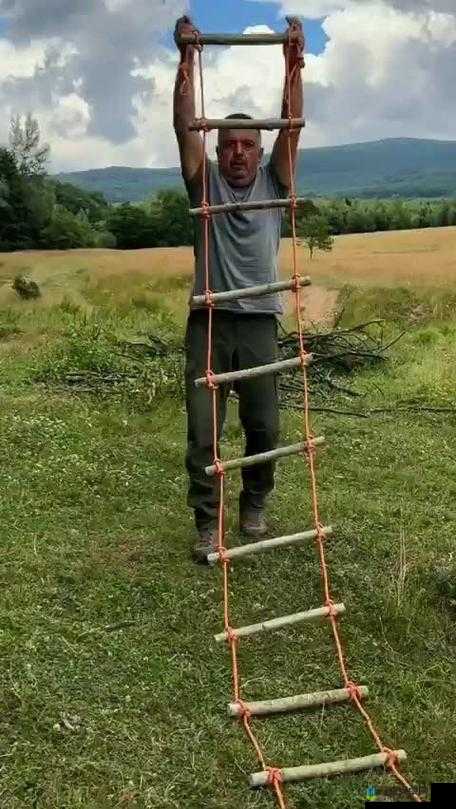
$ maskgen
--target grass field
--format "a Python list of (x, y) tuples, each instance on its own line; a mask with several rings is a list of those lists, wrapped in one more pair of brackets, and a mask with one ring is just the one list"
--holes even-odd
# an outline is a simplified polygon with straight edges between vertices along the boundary
[[(275, 805), (269, 793), (248, 791), (247, 776), (258, 767), (241, 729), (225, 715), (231, 691), (229, 655), (211, 640), (222, 624), (220, 572), (196, 568), (188, 556), (193, 526), (185, 502), (185, 412), (174, 365), (151, 360), (143, 375), (103, 394), (73, 393), (62, 382), (74, 371), (115, 372), (126, 367), (117, 350), (117, 339), (142, 339), (145, 331), (181, 342), (191, 271), (191, 251), (186, 248), (136, 252), (81, 251), (0, 255), (0, 656), (0, 804), (7, 809), (106, 809), (117, 806), (144, 809), (266, 809)], [(362, 419), (315, 413), (315, 430), (328, 440), (318, 463), (322, 517), (338, 529), (328, 545), (335, 599), (345, 601), (347, 612), (341, 623), (352, 678), (370, 687), (368, 706), (386, 744), (407, 749), (406, 775), (425, 794), (431, 781), (456, 781), (455, 634), (456, 415), (420, 410), (420, 406), (456, 408), (456, 228), (339, 238), (332, 254), (315, 258), (311, 265), (302, 249), (302, 272), (311, 274), (318, 289), (306, 312), (310, 322), (327, 316), (338, 294), (345, 307), (342, 323), (384, 317), (386, 336), (408, 331), (392, 349), (388, 366), (360, 373), (352, 384), (364, 395), (355, 405), (366, 409), (410, 401), (417, 409)], [(340, 686), (329, 629), (320, 625), (248, 639), (239, 647), (244, 698), (273, 697)], [(320, 583), (315, 548), (308, 546), (232, 566), (233, 624), (242, 624), (321, 605)], [(270, 763), (296, 765), (370, 754), (374, 748), (362, 721), (348, 705), (254, 723)], [(291, 533), (310, 526), (310, 506), (305, 463), (296, 457), (280, 465), (269, 515), (273, 533)], [(290, 809), (363, 807), (367, 786), (393, 786), (387, 774), (375, 772), (289, 787)], [(9, 286), (16, 272), (25, 272), (39, 282), (43, 295), (38, 302), (19, 301)], [(223, 447), (224, 458), (238, 453), (243, 442), (232, 402)], [(282, 444), (300, 440), (301, 415), (283, 413)], [(229, 542), (238, 543), (234, 510), (239, 482), (234, 475), (229, 484)], [(333, 398), (338, 408), (354, 408), (341, 392)], [(289, 243), (282, 247), (282, 273), (288, 272)]]

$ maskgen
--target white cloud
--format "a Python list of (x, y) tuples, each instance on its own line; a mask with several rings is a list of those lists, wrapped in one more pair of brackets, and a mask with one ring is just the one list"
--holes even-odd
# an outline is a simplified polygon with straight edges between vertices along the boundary
[[(325, 17), (339, 11), (350, 11), (370, 6), (369, 0), (269, 0), (279, 6), (280, 14), (297, 14), (309, 19)], [(401, 11), (419, 13), (432, 11), (456, 14), (455, 0), (384, 0), (384, 4)], [(262, 2), (262, 0), (247, 0), (251, 2)]]
[[(453, 77), (456, 60), (456, 15), (444, 13), (445, 0), (434, 0), (432, 10), (424, 0), (363, 0), (277, 0), (285, 9), (288, 4), (307, 15), (330, 10), (323, 25), (329, 39), (321, 55), (307, 54), (304, 76), (307, 127), (302, 136), (301, 147), (351, 142), (394, 136), (453, 138), (456, 130), (456, 84)], [(67, 74), (71, 51), (47, 52), (51, 38), (26, 45), (0, 42), (0, 96), (6, 87), (23, 91), (21, 83), (11, 85), (6, 75), (26, 79), (27, 95), (8, 94), (0, 124), (0, 142), (15, 101), (22, 101), (24, 113), (31, 106), (42, 124), (44, 137), (51, 142), (54, 170), (98, 167), (107, 165), (160, 166), (177, 164), (178, 156), (172, 124), (172, 96), (178, 53), (156, 46), (149, 48), (155, 57), (148, 62), (142, 50), (140, 58), (131, 60), (124, 86), (134, 88), (129, 100), (133, 135), (120, 141), (109, 137), (109, 127), (94, 129), (95, 101), (87, 91), (87, 81), (75, 70)], [(282, 49), (260, 46), (253, 48), (204, 49), (207, 116), (220, 118), (234, 111), (265, 117), (279, 115), (283, 75)], [(108, 73), (104, 72), (106, 101), (103, 114), (114, 119), (127, 113), (111, 97)], [(126, 10), (133, 0), (110, 0), (109, 7)], [(264, 133), (265, 147), (269, 148), (275, 135)], [(247, 30), (265, 30), (261, 25)], [(216, 137), (211, 135), (212, 148)]]
[(23, 77), (32, 77), (36, 66), (43, 66), (45, 57), (46, 43), (40, 42), (34, 42), (33, 44), (23, 47), (15, 47), (10, 41), (5, 38), (0, 38), (0, 65), (1, 75), (4, 80), (10, 76)]

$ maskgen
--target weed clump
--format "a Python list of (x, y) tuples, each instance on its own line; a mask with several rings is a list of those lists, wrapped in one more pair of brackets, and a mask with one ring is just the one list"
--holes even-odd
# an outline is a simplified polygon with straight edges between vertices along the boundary
[(15, 276), (12, 287), (18, 296), (26, 300), (39, 298), (41, 295), (40, 289), (38, 285), (35, 281), (20, 273)]

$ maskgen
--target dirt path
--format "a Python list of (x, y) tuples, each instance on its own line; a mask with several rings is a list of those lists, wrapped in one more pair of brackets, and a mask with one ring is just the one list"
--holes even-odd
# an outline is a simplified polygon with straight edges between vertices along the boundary
[[(301, 298), (301, 308), (304, 319), (304, 324), (306, 327), (318, 324), (319, 327), (329, 328), (333, 325), (337, 311), (337, 302), (339, 294), (338, 290), (327, 288), (324, 286), (311, 286), (304, 289)], [(293, 302), (291, 302), (290, 311), (293, 311)]]

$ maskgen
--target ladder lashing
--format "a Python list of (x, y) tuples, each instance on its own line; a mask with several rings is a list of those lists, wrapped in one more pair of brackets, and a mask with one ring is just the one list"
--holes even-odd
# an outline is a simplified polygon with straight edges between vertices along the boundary
[(216, 129), (252, 129), (261, 130), (298, 129), (305, 127), (305, 118), (265, 119), (246, 119), (242, 118), (238, 119), (219, 119), (197, 118), (188, 127), (190, 131), (199, 131), (204, 130), (208, 131)]
[[(318, 536), (326, 538), (332, 535), (333, 531), (332, 526), (324, 526), (318, 531), (315, 529), (290, 535), (283, 536), (259, 541), (226, 549), (222, 553), (222, 559), (234, 560), (246, 556), (256, 554), (282, 547), (292, 546), (308, 540), (315, 540)], [(216, 551), (207, 555), (208, 562), (213, 563), (220, 559), (220, 552)]]
[[(329, 607), (325, 606), (320, 608), (296, 613), (289, 615), (263, 621), (263, 622), (237, 628), (231, 630), (231, 634), (237, 638), (250, 636), (261, 632), (278, 630), (305, 622), (312, 622), (327, 617), (331, 611)], [(343, 603), (338, 604), (334, 604), (332, 610), (332, 615), (339, 615), (345, 613), (345, 607)], [(229, 639), (230, 633), (225, 631), (214, 636), (216, 642), (221, 642)]]
[[(297, 287), (303, 287), (311, 285), (311, 279), (308, 277), (299, 277), (295, 283), (295, 280), (282, 281), (242, 288), (228, 291), (211, 293), (210, 301), (215, 304), (240, 299), (254, 297), (259, 297), (284, 291), (294, 289), (297, 283)], [(202, 305), (207, 304), (207, 299), (205, 294), (200, 294), (192, 297), (192, 303), (195, 305)]]
[[(228, 712), (231, 717), (242, 716), (243, 711), (247, 710), (252, 716), (263, 716), (280, 713), (286, 713), (300, 710), (310, 708), (349, 701), (351, 697), (348, 689), (342, 688), (298, 695), (282, 698), (270, 700), (250, 702), (243, 701), (242, 705), (238, 702), (229, 703)], [(369, 692), (366, 686), (359, 686), (359, 695), (363, 698), (367, 697)]]
[[(227, 203), (203, 207), (190, 208), (189, 213), (194, 216), (206, 214), (216, 214), (240, 211), (265, 210), (280, 208), (290, 208), (294, 202), (291, 198), (285, 198), (283, 199), (260, 200), (248, 202), (241, 202)], [(296, 197), (294, 203), (299, 206), (308, 203), (308, 198)]]
[[(388, 753), (380, 753), (353, 759), (342, 760), (298, 767), (284, 768), (279, 770), (282, 782), (295, 782), (309, 779), (317, 777), (325, 777), (347, 773), (356, 772), (386, 765), (390, 754)], [(252, 774), (249, 779), (250, 785), (253, 788), (269, 785), (270, 779), (269, 771), (266, 770)], [(400, 749), (391, 752), (399, 763), (406, 761), (407, 757), (405, 750)]]
[(248, 467), (285, 457), (306, 452), (325, 443), (325, 437), (317, 437), (310, 440), (272, 450), (254, 455), (236, 459), (225, 461), (219, 466), (215, 464), (205, 467), (205, 473), (209, 476), (214, 476), (222, 467), (224, 472), (235, 469)]
[(212, 384), (224, 384), (245, 379), (253, 378), (264, 375), (277, 373), (281, 371), (299, 367), (304, 363), (309, 365), (313, 358), (309, 353), (303, 360), (299, 357), (289, 359), (266, 364), (265, 365), (218, 374), (213, 374), (210, 378), (206, 377), (197, 378), (193, 384), (197, 387)]

